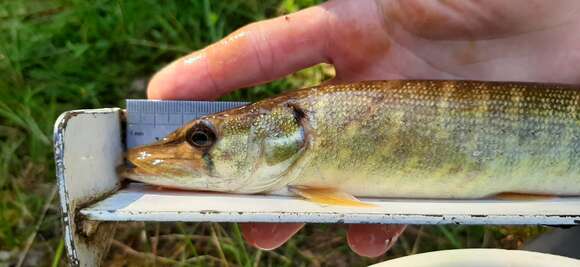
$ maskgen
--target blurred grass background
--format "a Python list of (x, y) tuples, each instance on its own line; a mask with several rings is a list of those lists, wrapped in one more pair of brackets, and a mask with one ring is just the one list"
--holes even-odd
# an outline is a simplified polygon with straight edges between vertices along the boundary
[[(59, 266), (65, 263), (55, 186), (51, 136), (54, 121), (61, 112), (72, 109), (123, 106), (125, 98), (144, 98), (147, 80), (155, 71), (176, 58), (220, 39), (237, 28), (251, 22), (292, 12), (316, 4), (319, 0), (233, 0), (229, 1), (187, 0), (170, 1), (136, 0), (130, 1), (116, 0), (2, 0), (0, 4), (0, 266)], [(134, 223), (120, 228), (107, 259), (107, 266), (155, 266), (159, 265), (212, 266), (361, 266), (395, 257), (433, 250), (468, 247), (490, 247), (519, 248), (525, 240), (544, 230), (536, 227), (523, 228), (464, 226), (411, 226), (389, 253), (379, 259), (366, 259), (355, 255), (346, 245), (343, 225), (309, 225), (286, 245), (274, 251), (260, 251), (245, 245), (236, 224)], [(271, 83), (230, 94), (226, 99), (255, 100), (275, 94), (283, 90), (317, 84), (333, 75), (331, 66), (316, 66)]]

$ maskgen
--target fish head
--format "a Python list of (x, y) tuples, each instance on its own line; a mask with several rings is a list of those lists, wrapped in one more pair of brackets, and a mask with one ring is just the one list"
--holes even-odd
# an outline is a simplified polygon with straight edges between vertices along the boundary
[(244, 107), (196, 119), (156, 143), (127, 150), (127, 160), (133, 165), (124, 169), (121, 175), (130, 179), (164, 187), (181, 189), (243, 193), (254, 193), (272, 190), (284, 185), (284, 178), (306, 149), (305, 132), (299, 115), (294, 108), (287, 105), (272, 105), (266, 106), (250, 105)]

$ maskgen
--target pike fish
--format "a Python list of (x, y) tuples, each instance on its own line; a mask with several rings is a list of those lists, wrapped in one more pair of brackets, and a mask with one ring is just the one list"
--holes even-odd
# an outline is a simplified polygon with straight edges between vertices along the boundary
[(327, 204), (365, 206), (355, 197), (371, 197), (471, 199), (488, 197), (506, 193), (537, 195), (580, 195), (580, 89), (565, 85), (505, 82), (458, 81), (370, 81), (350, 84), (320, 86), (292, 91), (248, 105), (195, 119), (157, 143), (128, 150), (127, 157), (132, 166), (124, 170), (122, 175), (133, 180), (170, 188), (251, 194), (272, 192), (286, 189), (309, 200)]

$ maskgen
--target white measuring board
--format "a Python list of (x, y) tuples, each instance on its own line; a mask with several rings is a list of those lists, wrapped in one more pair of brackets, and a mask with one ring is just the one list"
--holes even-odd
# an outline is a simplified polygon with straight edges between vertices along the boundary
[(81, 213), (91, 220), (106, 221), (185, 221), (240, 222), (300, 222), (323, 223), (372, 223), (395, 224), (511, 224), (580, 225), (580, 198), (559, 198), (525, 201), (495, 200), (443, 200), (421, 199), (379, 199), (365, 198), (361, 200), (378, 206), (372, 208), (325, 206), (291, 196), (257, 195), (244, 195), (202, 192), (195, 192), (161, 189), (139, 183), (133, 183), (104, 200), (82, 210)]
[[(220, 193), (206, 193), (182, 191), (160, 190), (138, 183), (130, 183), (128, 187), (121, 188), (98, 202), (86, 203), (80, 211), (88, 220), (107, 221), (201, 221), (224, 222), (296, 222), (363, 223), (468, 224), (523, 224), (580, 225), (580, 198), (574, 197), (524, 201), (520, 200), (449, 200), (411, 199), (362, 199), (378, 206), (377, 208), (353, 208), (334, 206), (324, 206), (291, 196), (253, 195), (240, 195)], [(92, 181), (94, 177), (105, 176), (104, 170), (114, 169), (119, 163), (118, 158), (108, 154), (101, 153), (97, 150), (86, 151), (86, 146), (77, 146), (74, 137), (82, 132), (85, 140), (91, 140), (91, 147), (105, 147), (121, 137), (118, 115), (112, 110), (84, 110), (81, 116), (70, 117), (68, 122), (58, 127), (65, 127), (71, 139), (64, 138), (61, 143), (71, 151), (68, 155), (79, 155), (77, 160), (71, 157), (67, 162), (69, 166), (90, 164), (92, 171), (80, 172), (67, 179)], [(87, 132), (85, 127), (69, 127), (73, 125), (93, 125), (95, 120), (99, 121), (99, 129), (104, 128), (118, 129), (119, 132), (105, 131), (106, 135), (99, 132)], [(79, 183), (71, 183), (70, 186), (81, 187)], [(77, 189), (69, 187), (69, 193)], [(84, 199), (91, 199), (88, 194)], [(120, 148), (117, 153), (123, 153)]]
[[(70, 265), (75, 266), (98, 266), (105, 256), (115, 233), (115, 223), (103, 223), (102, 221), (175, 221), (232, 222), (294, 222), (349, 223), (416, 224), (515, 224), (580, 225), (580, 197), (558, 198), (530, 201), (486, 200), (362, 199), (378, 206), (374, 208), (352, 208), (332, 206), (322, 206), (296, 197), (263, 195), (242, 195), (161, 190), (139, 183), (131, 183), (119, 189), (122, 181), (115, 174), (115, 168), (121, 163), (123, 151), (122, 142), (123, 111), (116, 109), (105, 109), (69, 111), (63, 114), (55, 123), (55, 156), (66, 250)], [(144, 111), (145, 117), (152, 112)], [(91, 231), (91, 236), (84, 236)]]

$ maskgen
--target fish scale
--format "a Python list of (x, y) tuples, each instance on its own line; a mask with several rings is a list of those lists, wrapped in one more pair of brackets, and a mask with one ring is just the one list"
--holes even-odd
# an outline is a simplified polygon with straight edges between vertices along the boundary
[[(324, 137), (311, 153), (323, 155), (316, 157), (305, 167), (304, 174), (293, 183), (300, 184), (316, 184), (320, 176), (324, 176), (326, 182), (359, 196), (383, 196), (460, 197), (484, 196), (505, 191), (530, 191), (524, 189), (535, 188), (533, 193), (550, 193), (549, 187), (540, 178), (532, 179), (535, 171), (546, 175), (545, 181), (549, 181), (549, 173), (561, 179), (554, 187), (563, 188), (567, 185), (571, 187), (570, 194), (580, 193), (579, 154), (573, 148), (578, 147), (578, 107), (572, 108), (579, 94), (577, 89), (556, 85), (540, 87), (535, 84), (517, 83), (407, 81), (403, 82), (375, 82), (368, 86), (359, 86), (363, 90), (374, 90), (381, 92), (383, 100), (376, 104), (383, 115), (369, 120), (367, 114), (353, 113), (360, 115), (347, 117), (339, 115), (341, 108), (335, 108), (331, 105), (323, 107), (307, 104), (318, 102), (308, 99), (302, 102), (307, 115), (310, 109), (318, 125), (330, 120), (335, 125), (376, 125), (367, 137), (362, 138), (377, 149), (370, 149), (353, 140), (361, 138), (362, 129), (351, 134), (343, 129), (320, 127), (313, 135)], [(357, 94), (335, 96), (333, 90), (355, 91), (360, 89), (355, 86), (338, 86), (328, 92), (318, 103), (336, 103), (350, 107), (357, 106), (365, 100)], [(453, 186), (468, 182), (473, 184), (472, 190), (454, 190)], [(361, 187), (359, 177), (366, 177), (374, 186)], [(562, 103), (563, 107), (551, 109), (556, 103)], [(446, 180), (447, 187), (440, 186), (442, 178)], [(559, 174), (562, 168), (570, 170), (563, 175)], [(490, 183), (478, 189), (476, 185)], [(521, 173), (523, 168), (529, 168), (528, 172)], [(550, 89), (560, 93), (555, 95)]]
[[(181, 168), (191, 168), (191, 176), (177, 178), (164, 175), (162, 169), (173, 169), (171, 165), (156, 166), (159, 172), (129, 176), (136, 180), (179, 188), (246, 193), (267, 192), (289, 186), (293, 188), (327, 188), (356, 196), (430, 198), (478, 198), (506, 192), (563, 195), (580, 195), (580, 90), (573, 86), (550, 84), (468, 81), (369, 81), (359, 83), (322, 86), (293, 91), (238, 108), (204, 116), (190, 122), (163, 142), (129, 151), (129, 155), (146, 151), (152, 155), (147, 161), (156, 159), (156, 154), (167, 156), (168, 151), (179, 151)], [(217, 138), (209, 149), (199, 149), (186, 142), (188, 132), (197, 129), (200, 125), (210, 125)], [(151, 163), (133, 162), (137, 166)], [(305, 197), (313, 194), (302, 192)]]

